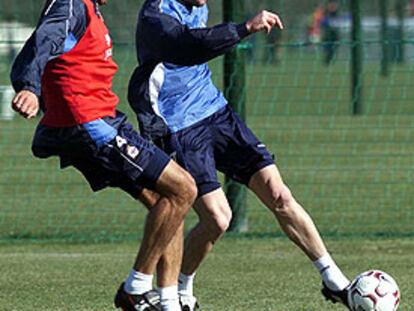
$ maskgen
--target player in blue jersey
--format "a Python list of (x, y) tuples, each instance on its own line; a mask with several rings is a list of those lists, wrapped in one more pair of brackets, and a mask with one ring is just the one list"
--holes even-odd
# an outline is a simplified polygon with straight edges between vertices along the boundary
[[(17, 93), (11, 106), (23, 116), (29, 119), (36, 116), (41, 100), (44, 114), (35, 132), (32, 147), (34, 155), (39, 158), (59, 157), (62, 169), (71, 165), (82, 173), (94, 191), (116, 186), (150, 207), (145, 223), (142, 241), (133, 268), (126, 280), (120, 287), (115, 298), (115, 305), (125, 310), (144, 311), (180, 311), (177, 283), (183, 248), (177, 248), (172, 251), (164, 252), (173, 238), (176, 246), (183, 243), (183, 220), (196, 196), (196, 188), (192, 177), (161, 150), (141, 137), (127, 121), (125, 115), (115, 109), (119, 100), (112, 90), (112, 80), (118, 68), (112, 58), (112, 42), (98, 6), (107, 0), (48, 0), (36, 29), (19, 54), (12, 68), (11, 79)], [(152, 290), (152, 278), (157, 269), (158, 275), (159, 294)]]
[(250, 20), (243, 24), (228, 23), (207, 27), (208, 15), (207, 0), (146, 0), (139, 14), (136, 36), (138, 65), (129, 83), (129, 102), (137, 115), (142, 135), (152, 140), (185, 167), (195, 179), (198, 189), (198, 198), (194, 206), (200, 221), (191, 231), (186, 239), (183, 262), (179, 282), (179, 292), (184, 311), (189, 311), (197, 309), (197, 303), (193, 293), (193, 281), (195, 273), (200, 264), (229, 226), (232, 215), (230, 207), (216, 175), (216, 169), (249, 187), (274, 215), (289, 238), (303, 250), (321, 274), (323, 282), (323, 293), (328, 299), (347, 305), (346, 293), (349, 282), (329, 254), (311, 218), (294, 198), (282, 179), (270, 153), (229, 106), (223, 95), (213, 84), (207, 62), (212, 59), (227, 52), (248, 35), (261, 31), (269, 32), (275, 27), (282, 29), (283, 25), (278, 15), (264, 10)]

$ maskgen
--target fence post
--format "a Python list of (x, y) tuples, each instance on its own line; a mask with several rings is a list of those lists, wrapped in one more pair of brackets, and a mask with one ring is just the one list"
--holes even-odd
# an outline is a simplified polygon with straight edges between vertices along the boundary
[(363, 64), (362, 35), (361, 20), (361, 13), (360, 0), (350, 0), (350, 9), (352, 16), (351, 44), (351, 91), (352, 111), (354, 115), (362, 114), (362, 100), (363, 78), (362, 72), (363, 70), (362, 66)]
[(380, 13), (381, 19), (381, 44), (382, 48), (381, 69), (381, 75), (385, 77), (388, 76), (389, 72), (389, 54), (390, 44), (389, 40), (388, 19), (388, 0), (379, 0)]
[(10, 86), (1, 86), (0, 84), (0, 120), (11, 120), (14, 118), (15, 114), (14, 110), (11, 107), (11, 103), (15, 93), (14, 92), (13, 88)]
[(396, 46), (398, 50), (396, 62), (400, 64), (404, 62), (405, 58), (404, 41), (404, 24), (405, 12), (407, 1), (405, 0), (396, 0), (396, 3), (395, 8), (398, 21), (396, 40), (398, 40), (395, 45)]
[[(242, 48), (236, 48), (224, 56), (224, 93), (229, 103), (244, 121), (246, 116), (245, 113), (246, 91), (245, 86), (245, 54)], [(225, 191), (233, 212), (233, 217), (230, 226), (229, 231), (236, 232), (243, 232), (247, 231), (248, 227), (246, 211), (246, 191), (245, 187), (235, 182), (227, 176), (225, 178)], [(241, 22), (244, 18), (244, 1), (236, 0), (223, 0), (223, 20), (226, 22)]]

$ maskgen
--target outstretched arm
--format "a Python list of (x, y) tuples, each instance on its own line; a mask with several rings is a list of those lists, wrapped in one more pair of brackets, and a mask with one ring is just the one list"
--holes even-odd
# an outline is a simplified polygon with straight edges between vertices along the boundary
[(152, 57), (157, 61), (163, 61), (173, 63), (179, 65), (189, 66), (204, 63), (214, 58), (227, 52), (237, 44), (244, 38), (250, 34), (264, 30), (269, 33), (274, 26), (283, 29), (283, 25), (278, 15), (267, 11), (263, 11), (245, 23), (240, 24), (230, 23), (225, 23), (209, 28), (205, 28), (191, 29), (174, 18), (168, 15), (158, 12), (141, 16), (138, 26), (138, 31), (137, 35), (141, 43), (149, 48)]
[(12, 102), (12, 108), (28, 119), (35, 116), (39, 109), (39, 99), (41, 92), (41, 79), (46, 65), (48, 61), (61, 55), (71, 49), (83, 35), (85, 30), (87, 21), (83, 2), (78, 0), (59, 0), (48, 2), (43, 12), (39, 22), (35, 30), (24, 46), (14, 62), (10, 76), (14, 88), (17, 93)]

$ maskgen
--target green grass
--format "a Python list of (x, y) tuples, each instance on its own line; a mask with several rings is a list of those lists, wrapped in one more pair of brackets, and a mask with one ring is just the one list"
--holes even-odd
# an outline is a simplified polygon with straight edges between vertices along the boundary
[[(247, 120), (249, 125), (275, 155), (283, 176), (297, 198), (312, 215), (341, 267), (350, 276), (372, 268), (385, 270), (395, 277), (402, 290), (401, 311), (414, 311), (413, 277), (414, 235), (414, 88), (412, 76), (414, 64), (409, 54), (404, 65), (391, 64), (388, 78), (380, 77), (380, 59), (369, 54), (364, 64), (363, 116), (351, 116), (349, 44), (343, 43), (338, 60), (330, 67), (323, 66), (321, 49), (292, 45), (281, 47), (279, 64), (268, 64), (265, 59), (246, 65)], [(16, 120), (0, 122), (0, 310), (112, 310), (112, 299), (117, 287), (130, 269), (137, 246), (132, 242), (141, 236), (145, 212), (141, 205), (117, 190), (108, 190), (93, 195), (78, 172), (72, 169), (59, 171), (57, 159), (37, 160), (30, 153), (30, 142), (36, 121)], [(283, 235), (271, 215), (250, 193), (247, 198), (249, 232), (245, 235), (231, 236), (220, 242), (199, 271), (196, 284), (196, 292), (205, 311), (231, 311), (258, 310), (281, 311), (338, 311), (342, 308), (325, 303), (319, 293), (320, 281), (317, 274), (304, 256), (285, 239), (273, 239)], [(125, 4), (116, 4), (113, 15), (126, 17), (115, 20), (108, 11), (107, 18), (115, 38), (114, 54), (120, 69), (114, 81), (114, 88), (121, 99), (120, 109), (127, 112), (135, 125), (135, 118), (126, 102), (127, 83), (136, 64), (135, 47), (132, 43), (136, 6), (124, 13)], [(8, 85), (10, 65), (6, 56), (0, 56), (0, 85)], [(215, 83), (222, 89), (222, 57), (210, 63)], [(187, 229), (197, 220), (193, 211), (186, 220)], [(262, 59), (266, 52), (264, 46), (258, 46), (257, 56)], [(34, 11), (35, 2), (29, 0), (29, 11)], [(380, 46), (366, 44), (371, 51)], [(24, 17), (35, 21), (37, 14)], [(261, 36), (256, 42), (261, 45), (264, 41)], [(300, 23), (288, 27), (300, 27)]]
[[(370, 268), (382, 269), (395, 276), (401, 287), (403, 295), (401, 310), (414, 310), (414, 299), (411, 288), (413, 271), (411, 260), (414, 254), (414, 243), (408, 239), (414, 237), (414, 112), (412, 79), (413, 65), (394, 66), (388, 79), (378, 76), (378, 64), (371, 62), (365, 64), (364, 115), (356, 117), (350, 115), (349, 82), (349, 66), (344, 58), (328, 68), (321, 65), (318, 54), (304, 49), (284, 49), (281, 63), (273, 66), (257, 63), (247, 66), (247, 123), (274, 154), (284, 178), (296, 197), (311, 214), (324, 236), (331, 238), (328, 243), (339, 262), (350, 277)], [(57, 159), (35, 160), (30, 151), (30, 142), (36, 122), (17, 118), (12, 121), (0, 121), (0, 242), (0, 261), (1, 273), (0, 292), (1, 310), (110, 310), (113, 293), (130, 268), (136, 247), (131, 241), (141, 237), (145, 211), (141, 205), (118, 190), (107, 190), (93, 195), (81, 175), (73, 169), (59, 170)], [(271, 215), (250, 193), (247, 198), (249, 233), (229, 238), (220, 243), (199, 272), (197, 291), (205, 310), (232, 310), (333, 311), (342, 309), (324, 303), (320, 297), (318, 276), (303, 256), (284, 239), (269, 239), (283, 235)], [(122, 99), (121, 109), (127, 112), (134, 124), (135, 120), (125, 101), (127, 80), (136, 63), (132, 46), (115, 46), (115, 56), (121, 66), (113, 86)], [(220, 87), (221, 58), (211, 64), (216, 82)], [(186, 220), (187, 229), (197, 220), (193, 211)], [(62, 244), (81, 241), (86, 244)]]
[[(403, 67), (394, 66), (390, 77), (386, 79), (379, 77), (376, 63), (366, 63), (364, 114), (355, 118), (350, 112), (348, 64), (342, 59), (329, 68), (321, 66), (317, 52), (285, 49), (281, 63), (274, 66), (259, 63), (247, 65), (247, 123), (276, 156), (276, 161), (286, 182), (296, 197), (311, 214), (342, 267), (351, 276), (371, 268), (382, 269), (395, 276), (401, 287), (403, 295), (401, 310), (414, 310), (414, 299), (411, 288), (413, 271), (412, 260), (413, 255), (414, 217), (414, 90), (409, 82), (414, 67), (410, 62)], [(73, 169), (60, 170), (57, 159), (35, 160), (30, 151), (30, 143), (36, 122), (17, 118), (12, 121), (0, 121), (0, 242), (1, 287), (0, 292), (1, 310), (110, 310), (113, 293), (130, 268), (136, 247), (131, 241), (141, 237), (145, 211), (141, 205), (118, 190), (107, 190), (93, 195), (80, 174)], [(228, 238), (220, 243), (198, 273), (197, 291), (205, 311), (237, 310), (330, 311), (342, 309), (325, 303), (320, 296), (318, 276), (302, 255), (285, 239), (270, 239), (283, 235), (272, 216), (250, 193), (247, 198), (249, 233)], [(131, 47), (119, 46), (115, 53), (120, 65), (120, 73), (113, 84), (122, 101), (121, 109), (127, 112), (135, 125), (134, 117), (125, 102), (127, 81), (135, 63), (135, 56)], [(216, 83), (220, 86), (221, 59), (211, 63)], [(185, 221), (188, 229), (197, 219), (193, 211)]]
[[(113, 310), (112, 300), (117, 287), (130, 270), (136, 248), (135, 243), (98, 244), (90, 245), (35, 243), (0, 244), (1, 287), (0, 296), (1, 305), (0, 310)], [(320, 285), (319, 277), (313, 267), (301, 253), (285, 239), (241, 239), (229, 237), (218, 243), (214, 251), (207, 259), (197, 275), (195, 290), (205, 311), (244, 311), (251, 310), (284, 311), (332, 311), (345, 309), (325, 302), (319, 293)], [(399, 284), (402, 294), (401, 311), (414, 310), (414, 295), (412, 290), (414, 269), (412, 261), (414, 254), (414, 241), (406, 239), (386, 240), (368, 240), (336, 239), (327, 241), (332, 253), (343, 270), (351, 277), (363, 271), (373, 268), (381, 269), (393, 275)]]
[[(357, 118), (349, 116), (274, 116), (249, 116), (248, 123), (276, 155), (276, 161), (286, 181), (295, 195), (311, 214), (324, 234), (336, 236), (413, 236), (414, 176), (414, 136), (413, 117), (409, 115), (362, 116)], [(0, 195), (2, 206), (0, 213), (0, 239), (32, 239), (106, 240), (136, 237), (145, 216), (145, 211), (140, 205), (118, 190), (108, 190), (93, 195), (81, 175), (73, 169), (59, 170), (57, 159), (37, 160), (30, 155), (30, 141), (35, 123), (17, 119), (11, 122), (0, 122), (0, 138), (1, 142), (0, 157)], [(275, 226), (273, 216), (250, 194), (247, 201), (251, 235), (281, 235), (280, 230)], [(188, 219), (188, 226), (195, 222), (196, 216), (192, 213)]]

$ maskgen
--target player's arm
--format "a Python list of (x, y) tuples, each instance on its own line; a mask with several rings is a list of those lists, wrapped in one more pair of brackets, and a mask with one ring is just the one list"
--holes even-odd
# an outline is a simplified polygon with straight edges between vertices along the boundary
[(267, 11), (263, 11), (245, 23), (240, 24), (230, 23), (225, 23), (209, 28), (203, 28), (191, 29), (184, 25), (174, 18), (166, 14), (158, 13), (142, 15), (138, 27), (138, 34), (139, 40), (145, 42), (145, 46), (149, 47), (155, 58), (159, 60), (187, 66), (204, 63), (214, 58), (227, 52), (237, 44), (244, 38), (250, 34), (264, 30), (269, 33), (274, 26), (283, 29), (283, 25), (278, 15)]
[(84, 3), (80, 0), (57, 0), (55, 1), (48, 1), (36, 29), (26, 43), (14, 62), (10, 76), (16, 95), (11, 104), (13, 109), (26, 118), (32, 118), (37, 115), (39, 108), (39, 99), (41, 92), (41, 79), (46, 65), (48, 61), (61, 55), (71, 49), (81, 37), (85, 30), (87, 21)]

